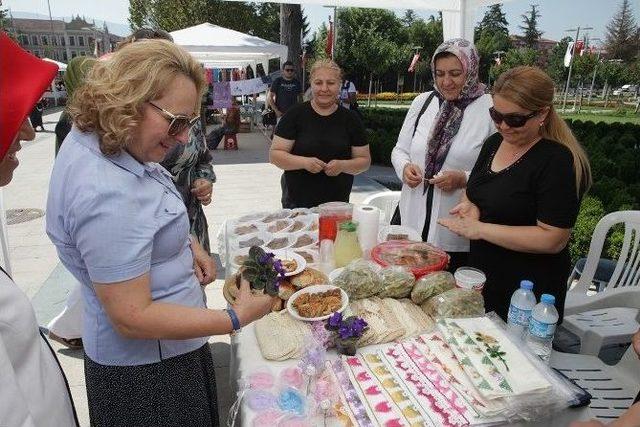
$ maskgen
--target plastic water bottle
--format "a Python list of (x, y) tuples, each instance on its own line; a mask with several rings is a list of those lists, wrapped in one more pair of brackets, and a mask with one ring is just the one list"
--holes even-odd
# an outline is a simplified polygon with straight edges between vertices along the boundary
[(533, 309), (528, 331), (526, 338), (526, 343), (529, 348), (544, 361), (548, 362), (552, 347), (552, 343), (559, 315), (555, 307), (555, 296), (548, 294), (542, 294), (540, 302)]
[(508, 332), (519, 339), (523, 338), (524, 333), (528, 330), (528, 328), (533, 309), (536, 304), (536, 297), (532, 291), (533, 287), (533, 283), (528, 280), (522, 280), (520, 283), (520, 288), (515, 291), (512, 296), (508, 313), (508, 317), (507, 328)]

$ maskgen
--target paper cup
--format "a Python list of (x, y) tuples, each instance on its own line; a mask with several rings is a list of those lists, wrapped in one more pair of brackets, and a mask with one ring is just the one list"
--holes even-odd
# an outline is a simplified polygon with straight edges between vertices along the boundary
[(456, 286), (460, 288), (467, 289), (472, 289), (478, 291), (482, 291), (486, 281), (486, 277), (484, 273), (480, 270), (475, 268), (469, 267), (459, 267), (455, 272), (454, 277), (456, 282)]

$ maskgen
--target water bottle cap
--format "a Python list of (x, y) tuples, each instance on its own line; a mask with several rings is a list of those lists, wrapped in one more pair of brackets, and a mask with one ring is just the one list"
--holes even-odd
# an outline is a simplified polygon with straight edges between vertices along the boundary
[(542, 294), (541, 299), (540, 301), (543, 303), (553, 305), (555, 304), (555, 298), (553, 295), (547, 294)]
[(520, 283), (520, 288), (528, 290), (532, 290), (534, 285), (532, 281), (528, 280), (522, 280)]

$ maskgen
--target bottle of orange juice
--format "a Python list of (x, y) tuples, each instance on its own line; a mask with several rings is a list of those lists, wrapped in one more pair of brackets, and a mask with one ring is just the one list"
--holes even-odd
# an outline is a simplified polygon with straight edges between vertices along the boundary
[(335, 247), (334, 251), (335, 255), (335, 263), (336, 267), (344, 267), (352, 261), (356, 259), (362, 258), (362, 252), (357, 235), (357, 223), (350, 221), (346, 221), (339, 224), (338, 231), (335, 243)]

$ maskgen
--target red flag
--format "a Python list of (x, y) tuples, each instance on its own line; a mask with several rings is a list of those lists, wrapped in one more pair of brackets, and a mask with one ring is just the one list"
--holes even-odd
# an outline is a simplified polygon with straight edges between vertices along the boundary
[(327, 36), (327, 41), (325, 50), (327, 57), (333, 59), (333, 24), (330, 19), (329, 24), (329, 28)]
[(408, 69), (408, 72), (414, 72), (416, 66), (420, 58), (420, 54), (419, 53), (415, 53)]
[(580, 40), (576, 42), (574, 48), (574, 56), (576, 53), (578, 54), (582, 57), (585, 45), (583, 40)]

